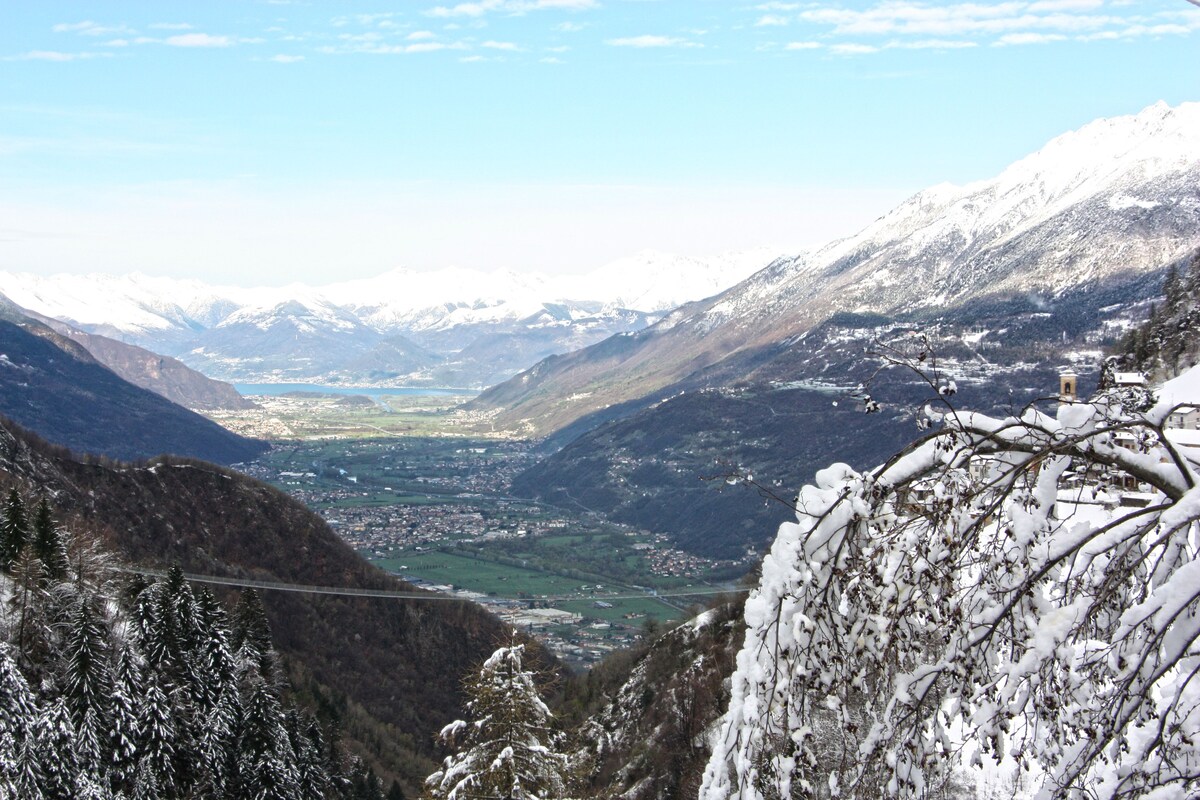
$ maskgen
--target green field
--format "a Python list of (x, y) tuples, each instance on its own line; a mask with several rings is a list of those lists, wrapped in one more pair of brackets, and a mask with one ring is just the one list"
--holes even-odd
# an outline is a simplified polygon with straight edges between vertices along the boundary
[[(403, 576), (412, 577), (504, 598), (579, 596), (575, 599), (555, 602), (555, 606), (588, 617), (637, 626), (640, 621), (623, 619), (624, 614), (640, 614), (666, 620), (681, 618), (682, 612), (660, 600), (652, 598), (612, 599), (611, 594), (624, 595), (636, 594), (638, 590), (629, 587), (604, 584), (604, 590), (594, 591), (595, 584), (584, 584), (577, 578), (551, 572), (511, 566), (441, 551), (407, 553), (394, 558), (372, 560), (375, 565)], [(596, 608), (596, 599), (610, 603), (613, 609)]]

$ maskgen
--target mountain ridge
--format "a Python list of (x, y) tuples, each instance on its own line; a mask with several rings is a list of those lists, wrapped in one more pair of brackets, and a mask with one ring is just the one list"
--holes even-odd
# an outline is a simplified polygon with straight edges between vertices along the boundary
[[(743, 351), (780, 346), (839, 312), (930, 319), (970, 303), (1026, 296), (1049, 300), (1084, 286), (1138, 279), (1200, 244), (1200, 103), (1173, 108), (1157, 104), (1136, 115), (1094, 122), (1057, 138), (991, 179), (959, 187), (940, 185), (916, 194), (854, 235), (793, 258), (777, 260), (739, 284), (714, 297), (677, 308), (655, 324), (618, 342), (610, 341), (539, 364), (480, 395), (471, 405), (501, 426), (542, 436), (609, 406), (648, 396)], [(1086, 152), (1105, 156), (1090, 172), (1080, 166), (1081, 157), (1062, 163), (1062, 153), (1087, 143)]]

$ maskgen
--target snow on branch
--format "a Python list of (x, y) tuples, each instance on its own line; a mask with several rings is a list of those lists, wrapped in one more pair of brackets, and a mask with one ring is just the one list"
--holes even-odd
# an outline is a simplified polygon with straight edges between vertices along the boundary
[(873, 471), (860, 473), (843, 464), (827, 468), (798, 493), (796, 522), (782, 525), (745, 611), (746, 639), (732, 679), (730, 707), (718, 726), (700, 797), (704, 800), (816, 797), (937, 797), (1006, 768), (1018, 769), (1032, 798), (1188, 798), (1200, 793), (1200, 503), (1196, 468), (1163, 435), (1164, 408), (1131, 407), (1114, 391), (1089, 403), (1062, 403), (1054, 416), (1029, 407), (1004, 419), (954, 409), (940, 392), (934, 417), (941, 427)]

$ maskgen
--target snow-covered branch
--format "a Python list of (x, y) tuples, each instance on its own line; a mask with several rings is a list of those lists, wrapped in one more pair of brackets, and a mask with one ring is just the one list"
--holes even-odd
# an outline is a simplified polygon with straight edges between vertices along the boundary
[(1062, 404), (1054, 417), (1031, 408), (1006, 419), (955, 410), (940, 415), (941, 429), (874, 470), (862, 474), (842, 464), (828, 468), (799, 493), (797, 521), (782, 526), (744, 613), (748, 633), (732, 679), (730, 708), (719, 726), (701, 794), (705, 800), (843, 796), (929, 797), (947, 792), (971, 764), (1012, 764), (1027, 771), (1039, 797), (1188, 797), (1200, 790), (1200, 564), (1197, 558), (1200, 499), (1196, 467), (1163, 436), (1164, 409), (1129, 411), (1115, 394), (1087, 403)]

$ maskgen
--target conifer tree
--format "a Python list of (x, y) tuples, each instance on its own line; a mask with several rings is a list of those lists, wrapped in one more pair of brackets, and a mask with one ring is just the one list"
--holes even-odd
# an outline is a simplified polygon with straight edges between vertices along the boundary
[(323, 762), (324, 743), (318, 726), (315, 722), (294, 709), (286, 714), (286, 728), (296, 762), (297, 785), (300, 798), (325, 798), (331, 789), (331, 784)]
[(39, 716), (35, 728), (35, 736), (40, 776), (40, 790), (47, 800), (73, 800), (79, 771), (79, 765), (76, 752), (74, 731), (65, 701), (61, 697), (47, 706)]
[(13, 583), (12, 596), (9, 602), (13, 606), (16, 630), (13, 643), (22, 665), (40, 664), (44, 661), (47, 649), (48, 629), (46, 599), (45, 575), (42, 563), (34, 554), (31, 547), (23, 547), (13, 563), (11, 572)]
[(176, 728), (168, 696), (155, 676), (151, 675), (146, 681), (145, 689), (138, 704), (138, 725), (137, 752), (139, 756), (138, 784), (145, 786), (150, 777), (159, 791), (168, 792), (173, 789), (175, 776)]
[(33, 547), (35, 555), (41, 560), (47, 576), (55, 580), (62, 579), (68, 571), (67, 554), (62, 532), (54, 521), (48, 500), (43, 496), (40, 500), (35, 513), (33, 528)]
[(10, 654), (12, 649), (6, 644), (0, 642), (0, 735), (10, 735), (17, 744), (24, 740), (28, 732), (28, 727), (36, 712), (35, 702), (27, 682)]
[(232, 646), (244, 669), (252, 667), (266, 680), (273, 682), (276, 662), (274, 651), (271, 644), (271, 636), (269, 624), (259, 594), (253, 589), (245, 589), (242, 593), (233, 614), (232, 625)]
[(6, 572), (10, 572), (16, 559), (30, 539), (30, 531), (23, 501), (16, 488), (12, 488), (4, 504), (3, 513), (0, 517), (0, 569)]
[(533, 673), (523, 667), (523, 644), (499, 648), (484, 663), (478, 675), (467, 683), (466, 690), (470, 698), (467, 706), (473, 718), (473, 722), (457, 721), (443, 728), (439, 738), (449, 744), (461, 744), (464, 749), (444, 760), (443, 768), (426, 779), (427, 794), (435, 800), (468, 800), (472, 798), (520, 798), (529, 800), (558, 799), (566, 796), (569, 773), (568, 758), (548, 747), (552, 714), (538, 694)]
[(42, 790), (44, 779), (41, 770), (41, 764), (38, 757), (38, 744), (34, 735), (29, 735), (20, 745), (17, 750), (17, 758), (14, 768), (14, 775), (11, 783), (15, 789), (14, 797), (24, 800), (46, 800), (46, 796)]
[(112, 679), (108, 657), (108, 647), (100, 621), (87, 598), (83, 596), (77, 600), (70, 619), (66, 639), (66, 657), (65, 696), (74, 726), (82, 733), (85, 718), (90, 713), (94, 725), (102, 725), (107, 718), (112, 689)]
[(10, 655), (10, 647), (0, 642), (0, 796), (18, 796), (16, 789), (22, 751), (30, 733), (30, 727), (36, 713), (36, 705), (28, 684)]
[(284, 726), (284, 716), (278, 699), (268, 685), (259, 676), (251, 676), (241, 722), (237, 756), (238, 796), (258, 798), (262, 800), (289, 800), (297, 793), (298, 781), (295, 759)]
[(110, 709), (111, 725), (107, 744), (108, 760), (112, 786), (115, 790), (129, 792), (134, 788), (139, 768), (138, 740), (139, 736), (138, 706), (137, 699), (141, 697), (141, 687), (131, 649), (125, 648), (118, 654), (113, 675)]
[(237, 724), (240, 714), (240, 702), (237, 689), (237, 669), (229, 644), (229, 632), (224, 611), (206, 588), (197, 594), (196, 604), (201, 640), (197, 649), (195, 671), (198, 680), (195, 710), (198, 723), (196, 746), (198, 756), (197, 773), (199, 783), (214, 794), (220, 794), (228, 782), (235, 750)]

